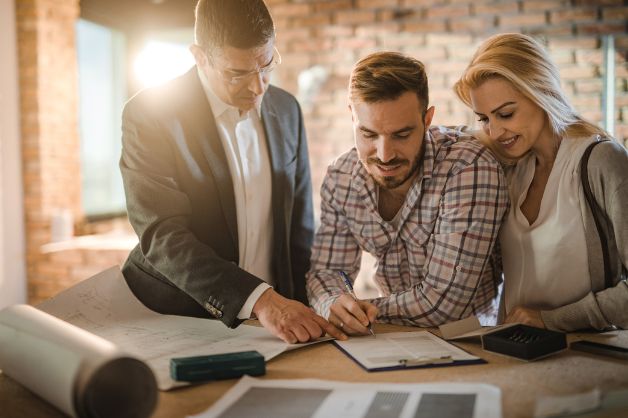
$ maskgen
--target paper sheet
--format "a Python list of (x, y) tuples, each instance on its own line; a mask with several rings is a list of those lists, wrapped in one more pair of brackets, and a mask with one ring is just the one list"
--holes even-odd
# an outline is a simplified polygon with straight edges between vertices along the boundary
[(145, 307), (133, 294), (127, 285), (118, 267), (113, 267), (62, 292), (53, 298), (40, 304), (37, 308), (112, 342), (122, 349), (145, 361), (152, 369), (157, 379), (159, 389), (168, 390), (187, 383), (172, 381), (169, 372), (169, 358), (243, 351), (256, 350), (262, 354), (267, 361), (287, 350), (303, 347), (304, 344), (287, 344), (261, 327), (242, 325), (235, 329), (228, 328), (221, 321), (159, 314)]
[(367, 369), (378, 369), (400, 366), (400, 360), (407, 360), (437, 358), (449, 356), (455, 361), (478, 360), (479, 358), (468, 353), (426, 331), (416, 331), (378, 334), (376, 339), (370, 336), (352, 338), (346, 341), (335, 341), (336, 344)]
[(0, 311), (0, 368), (9, 376), (69, 415), (75, 417), (149, 417), (157, 402), (157, 388), (153, 373), (144, 363), (129, 356), (107, 341), (27, 305), (15, 305)]
[(425, 418), (429, 417), (450, 418), (501, 418), (501, 396), (500, 389), (494, 386), (478, 383), (401, 384), (387, 383), (349, 383), (311, 379), (301, 380), (261, 380), (245, 376), (207, 411), (192, 418), (257, 418), (261, 416), (279, 418), (375, 418)]
[(587, 412), (593, 411), (599, 408), (601, 404), (601, 391), (597, 388), (588, 392), (570, 395), (560, 396), (547, 396), (537, 399), (534, 416), (536, 418), (543, 418), (558, 417), (581, 414)]

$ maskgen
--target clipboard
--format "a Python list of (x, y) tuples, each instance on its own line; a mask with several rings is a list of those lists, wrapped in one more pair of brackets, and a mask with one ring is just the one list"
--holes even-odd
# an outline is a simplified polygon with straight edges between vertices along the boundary
[(377, 334), (377, 337), (368, 336), (362, 337), (353, 337), (346, 341), (333, 340), (333, 343), (346, 355), (367, 372), (377, 372), (384, 371), (457, 366), (479, 364), (485, 364), (486, 361), (463, 350), (458, 347), (447, 342), (428, 331), (415, 331)]

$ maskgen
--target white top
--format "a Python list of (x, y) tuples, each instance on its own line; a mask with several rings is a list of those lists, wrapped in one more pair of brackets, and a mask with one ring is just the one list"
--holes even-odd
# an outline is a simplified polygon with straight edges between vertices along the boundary
[(246, 319), (250, 317), (254, 305), (263, 292), (273, 284), (271, 265), (273, 234), (272, 203), (272, 184), (271, 167), (264, 129), (261, 120), (259, 108), (240, 114), (240, 110), (225, 103), (212, 92), (202, 73), (198, 72), (212, 110), (226, 157), (233, 183), (237, 217), (239, 252), (239, 267), (265, 281), (252, 292), (238, 314), (238, 319)]
[(520, 210), (534, 175), (536, 158), (532, 152), (520, 160), (509, 175), (511, 207), (500, 233), (503, 260), (505, 303), (506, 315), (513, 307), (520, 306), (536, 309), (549, 310), (575, 302), (584, 297), (591, 289), (583, 216), (580, 209), (580, 201), (585, 198), (581, 185), (579, 164), (585, 149), (594, 139), (563, 139), (560, 146), (543, 195), (537, 220), (531, 225)]

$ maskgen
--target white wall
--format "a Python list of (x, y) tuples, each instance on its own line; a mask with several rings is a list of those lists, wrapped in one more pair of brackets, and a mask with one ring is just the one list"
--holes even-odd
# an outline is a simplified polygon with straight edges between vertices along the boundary
[(21, 149), (20, 144), (17, 47), (14, 0), (0, 0), (0, 309), (12, 304), (26, 302), (25, 246), (23, 212), (23, 187), (21, 171)]

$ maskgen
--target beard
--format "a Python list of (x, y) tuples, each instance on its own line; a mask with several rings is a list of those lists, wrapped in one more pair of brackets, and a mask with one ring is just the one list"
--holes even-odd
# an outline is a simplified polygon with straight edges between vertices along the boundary
[[(400, 159), (396, 158), (385, 163), (380, 160), (376, 157), (371, 157), (366, 159), (363, 164), (369, 174), (375, 181), (378, 185), (389, 190), (394, 189), (402, 185), (415, 176), (421, 165), (424, 152), (424, 143), (412, 161), (405, 159)], [(401, 166), (410, 166), (408, 172), (395, 176), (383, 176), (375, 174), (369, 167), (375, 165), (383, 167), (400, 165)]]

